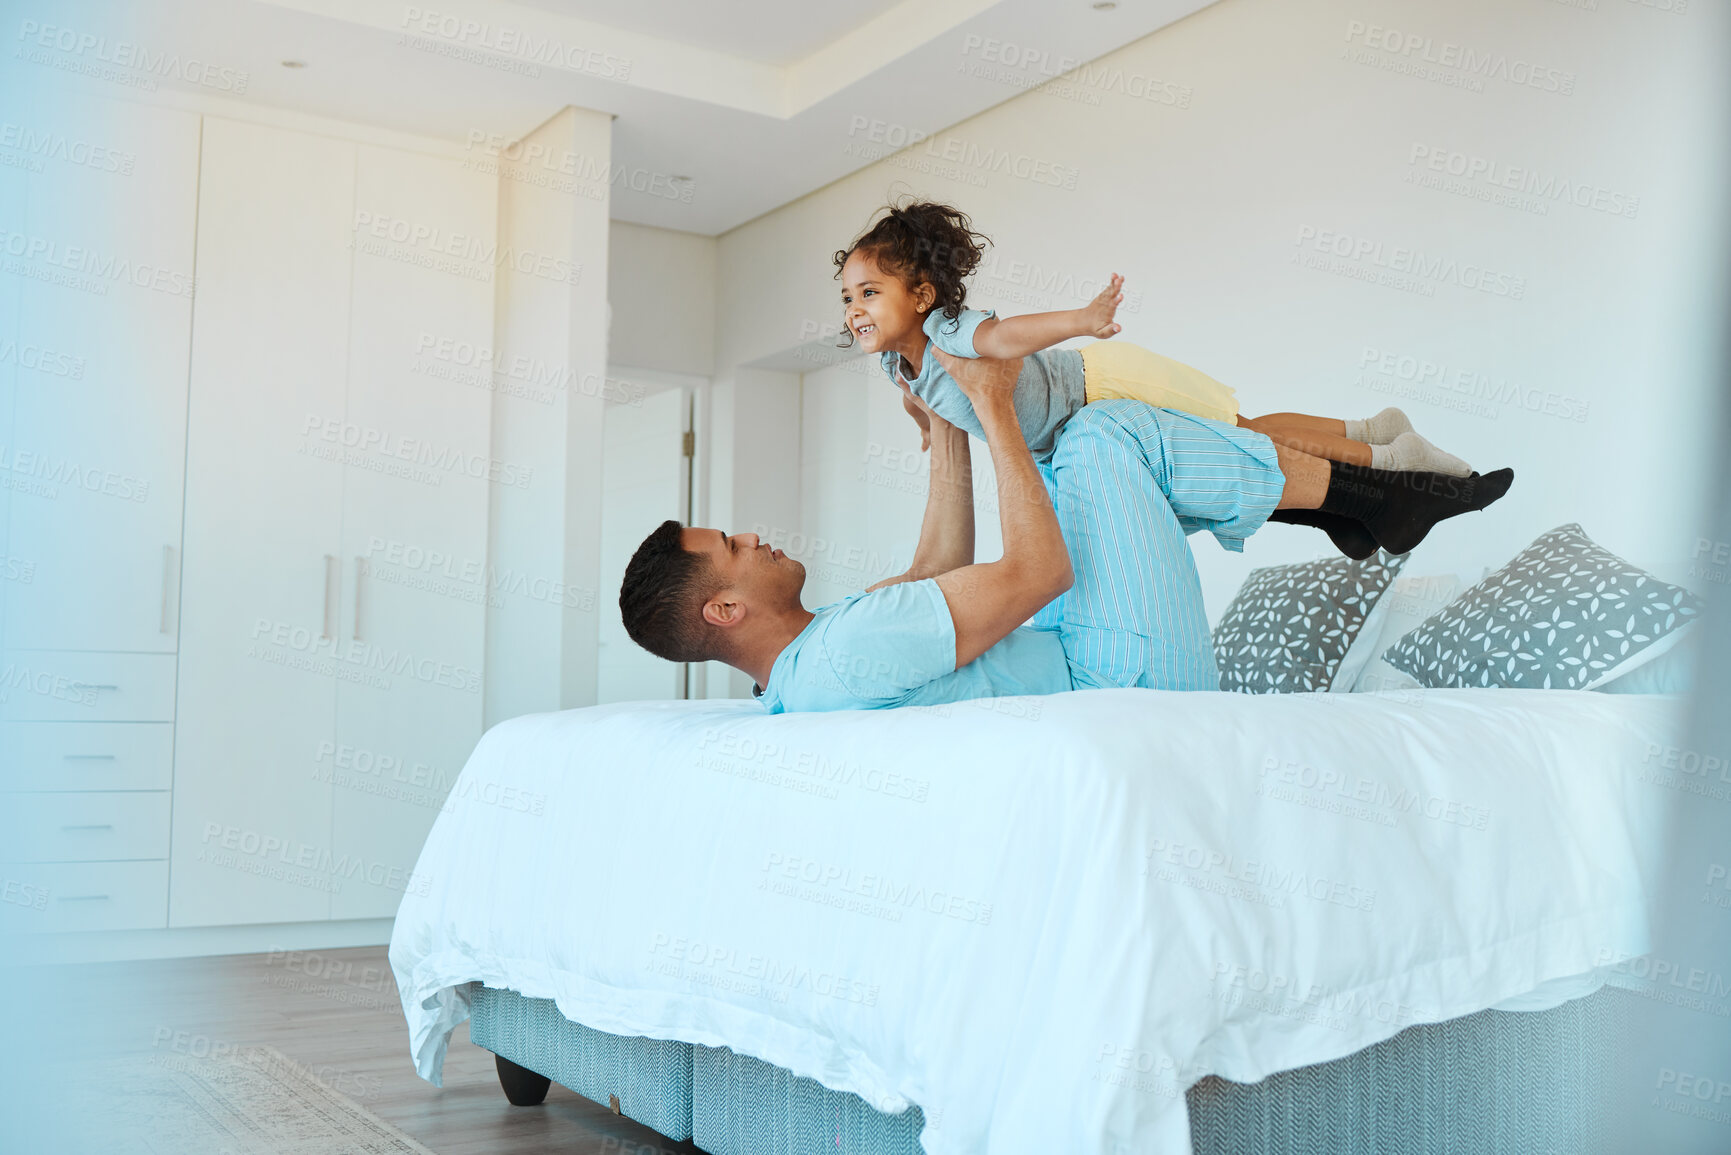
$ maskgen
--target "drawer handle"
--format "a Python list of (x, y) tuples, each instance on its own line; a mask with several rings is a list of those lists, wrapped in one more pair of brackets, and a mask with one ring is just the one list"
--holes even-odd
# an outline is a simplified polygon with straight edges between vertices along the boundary
[(114, 761), (117, 755), (111, 754), (63, 754), (63, 760), (93, 761), (98, 760)]
[(114, 830), (113, 824), (80, 824), (78, 825), (63, 825), (59, 828), (63, 831), (79, 831)]
[(333, 619), (332, 598), (333, 585), (340, 587), (340, 562), (335, 556), (327, 554), (324, 557), (324, 571), (323, 604), (321, 620), (321, 641), (333, 641), (336, 629)]
[(57, 901), (67, 902), (86, 901), (105, 901), (110, 899), (110, 896), (106, 894), (96, 894), (92, 895), (80, 895), (58, 896)]
[(355, 573), (354, 618), (352, 638), (357, 641), (361, 640), (362, 603), (363, 589), (363, 579), (368, 576), (369, 570), (367, 558), (363, 555), (356, 555), (355, 560)]
[(70, 684), (73, 689), (85, 689), (101, 691), (118, 691), (120, 687), (114, 684), (99, 684), (79, 682), (75, 681)]

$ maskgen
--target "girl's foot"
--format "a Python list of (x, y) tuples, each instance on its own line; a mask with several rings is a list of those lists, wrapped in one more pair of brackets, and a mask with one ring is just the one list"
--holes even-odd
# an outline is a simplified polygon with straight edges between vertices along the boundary
[(1469, 464), (1459, 458), (1440, 449), (1415, 432), (1400, 433), (1387, 445), (1371, 445), (1371, 468), (1400, 471), (1427, 471), (1465, 478), (1473, 472)]
[(1400, 434), (1413, 431), (1413, 427), (1403, 411), (1389, 406), (1371, 418), (1360, 420), (1344, 419), (1346, 438), (1375, 446), (1391, 444)]

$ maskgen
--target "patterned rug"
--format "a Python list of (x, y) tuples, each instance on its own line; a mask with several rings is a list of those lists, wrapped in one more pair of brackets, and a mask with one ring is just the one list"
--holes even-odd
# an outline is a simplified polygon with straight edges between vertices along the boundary
[(332, 1068), (310, 1068), (267, 1046), (234, 1049), (221, 1055), (158, 1053), (109, 1063), (89, 1071), (79, 1117), (60, 1119), (68, 1132), (55, 1145), (56, 1152), (101, 1152), (105, 1155), (432, 1155), (432, 1151), (353, 1101), (343, 1090), (365, 1097), (376, 1093), (377, 1079)]

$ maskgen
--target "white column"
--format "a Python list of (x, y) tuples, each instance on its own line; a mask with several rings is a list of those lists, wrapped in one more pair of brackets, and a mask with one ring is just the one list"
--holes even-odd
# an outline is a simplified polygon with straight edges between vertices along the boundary
[(607, 261), (611, 116), (605, 113), (568, 107), (497, 156), (500, 183), (494, 344), (493, 457), (528, 467), (531, 481), (524, 487), (496, 486), (492, 495), (489, 550), (492, 596), (489, 600), (485, 684), (486, 724), (521, 714), (590, 704), (595, 701), (598, 606), (613, 593), (598, 589), (603, 385), (607, 360)]

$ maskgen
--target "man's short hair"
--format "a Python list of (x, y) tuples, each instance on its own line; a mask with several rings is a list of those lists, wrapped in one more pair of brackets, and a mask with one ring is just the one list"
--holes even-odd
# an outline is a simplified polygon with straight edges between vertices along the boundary
[(707, 558), (683, 548), (681, 522), (669, 519), (652, 532), (636, 550), (625, 570), (619, 600), (624, 627), (632, 640), (653, 654), (671, 662), (701, 662), (719, 657), (718, 631), (702, 619), (702, 605), (721, 586)]

